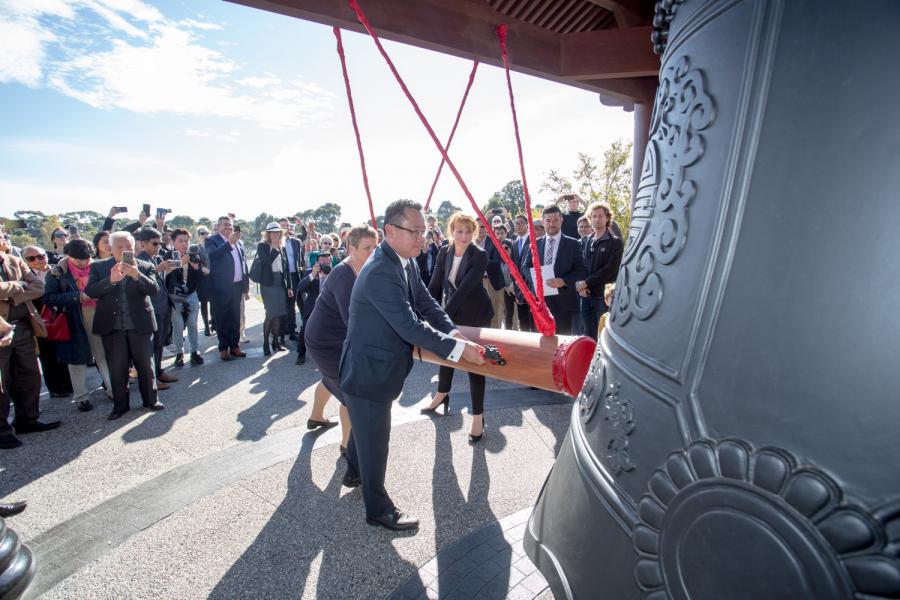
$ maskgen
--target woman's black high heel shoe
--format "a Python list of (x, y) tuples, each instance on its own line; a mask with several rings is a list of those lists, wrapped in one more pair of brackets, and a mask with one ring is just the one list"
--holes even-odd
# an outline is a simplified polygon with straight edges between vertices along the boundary
[(469, 441), (471, 445), (478, 442), (483, 438), (485, 431), (486, 426), (484, 417), (482, 415), (482, 433), (476, 436), (469, 433)]
[(449, 406), (450, 396), (448, 394), (441, 403), (433, 408), (424, 408), (420, 410), (420, 414), (429, 414), (436, 415), (440, 414), (437, 411), (439, 407), (443, 406), (443, 416), (448, 415), (450, 411)]

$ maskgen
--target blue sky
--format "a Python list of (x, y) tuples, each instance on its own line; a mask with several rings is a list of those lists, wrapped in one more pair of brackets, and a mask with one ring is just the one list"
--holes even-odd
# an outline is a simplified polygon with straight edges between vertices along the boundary
[[(360, 221), (368, 213), (332, 28), (221, 1), (103, 0), (0, 0), (0, 217), (26, 207), (52, 213), (84, 208), (105, 212), (115, 203), (136, 209), (145, 202), (197, 217), (232, 211), (247, 219), (263, 211), (285, 215), (330, 201), (341, 204), (345, 220)], [(346, 31), (343, 37), (377, 212), (395, 198), (425, 199), (439, 161), (439, 155), (368, 38)], [(549, 168), (570, 172), (580, 151), (598, 156), (615, 138), (631, 139), (632, 115), (600, 104), (596, 94), (513, 73), (529, 185), (537, 201), (547, 197), (538, 190)], [(482, 202), (510, 180), (520, 178), (502, 69), (481, 65), (450, 154), (478, 201)], [(448, 135), (472, 63), (402, 44), (385, 43), (388, 50), (441, 139)], [(448, 199), (461, 206), (467, 202), (447, 169), (435, 194), (436, 201)]]

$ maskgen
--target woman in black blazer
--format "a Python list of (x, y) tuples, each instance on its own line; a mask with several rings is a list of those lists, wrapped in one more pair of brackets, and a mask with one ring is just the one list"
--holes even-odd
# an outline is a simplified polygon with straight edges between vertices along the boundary
[(283, 233), (278, 222), (272, 222), (267, 225), (261, 242), (257, 246), (257, 256), (261, 262), (261, 268), (259, 284), (265, 310), (263, 333), (263, 354), (270, 357), (272, 351), (276, 352), (286, 350), (279, 342), (280, 319), (287, 316), (287, 298), (293, 298), (293, 291), (289, 274), (287, 257), (283, 242)]
[[(449, 219), (448, 230), (451, 241), (449, 245), (441, 247), (434, 263), (434, 269), (429, 286), (429, 291), (436, 300), (441, 303), (454, 324), (481, 327), (489, 326), (494, 313), (490, 298), (483, 284), (487, 263), (487, 253), (473, 243), (478, 226), (473, 218), (462, 213), (456, 213)], [(472, 402), (473, 422), (469, 440), (474, 443), (480, 440), (484, 431), (483, 412), (484, 408), (485, 379), (483, 375), (469, 373)], [(443, 404), (445, 415), (449, 413), (449, 394), (455, 369), (445, 366), (439, 366), (438, 391), (429, 407), (420, 412), (436, 414), (436, 409)]]

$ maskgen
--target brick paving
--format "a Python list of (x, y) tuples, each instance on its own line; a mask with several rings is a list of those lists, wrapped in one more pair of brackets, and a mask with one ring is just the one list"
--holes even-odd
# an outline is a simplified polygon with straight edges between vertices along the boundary
[[(194, 502), (263, 469), (298, 456), (319, 447), (339, 441), (340, 432), (338, 427), (318, 435), (298, 427), (268, 436), (257, 442), (239, 444), (173, 469), (41, 533), (26, 543), (36, 555), (38, 570), (28, 594), (37, 597), (131, 537)], [(490, 394), (489, 405), (491, 410), (515, 407), (569, 403), (565, 397), (544, 392), (529, 392), (524, 398), (521, 390), (498, 390)], [(535, 570), (522, 564), (511, 570), (498, 563), (495, 568), (482, 564), (478, 570), (482, 577), (492, 569), (490, 581), (483, 581), (476, 592), (490, 585), (499, 589), (499, 580), (505, 575), (511, 583), (524, 568), (528, 577)], [(515, 557), (522, 560), (521, 537), (524, 531), (523, 516), (509, 527), (510, 544), (518, 541)], [(465, 580), (465, 561), (454, 561), (453, 571), (439, 578), (446, 588), (453, 579)], [(452, 547), (462, 557), (472, 540), (488, 539), (489, 526)], [(423, 419), (416, 411), (400, 411), (392, 425)], [(479, 544), (479, 552), (498, 560), (503, 550)], [(505, 540), (504, 529), (497, 528), (498, 537), (492, 541), (495, 546)], [(474, 583), (468, 583), (459, 591), (473, 589)], [(525, 585), (529, 589), (539, 584), (533, 581)], [(433, 597), (437, 594), (437, 582), (429, 581), (434, 584)], [(474, 597), (457, 594), (457, 598)], [(508, 526), (511, 521), (502, 520)]]
[(388, 600), (487, 600), (513, 599), (530, 600), (537, 598), (548, 600), (553, 598), (546, 581), (524, 553), (523, 540), (531, 507), (514, 513), (469, 534), (443, 550), (421, 568), (389, 596)]

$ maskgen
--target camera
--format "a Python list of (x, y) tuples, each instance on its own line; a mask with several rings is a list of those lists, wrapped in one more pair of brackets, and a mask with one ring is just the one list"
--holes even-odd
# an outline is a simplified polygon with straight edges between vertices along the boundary
[(200, 264), (200, 250), (199, 245), (195, 244), (191, 244), (188, 248), (189, 261), (194, 264)]
[(332, 266), (329, 264), (324, 264), (322, 265), (321, 266), (321, 273), (327, 275), (332, 271)]
[(72, 224), (67, 227), (70, 237), (73, 237), (78, 235), (78, 229), (76, 225)]

